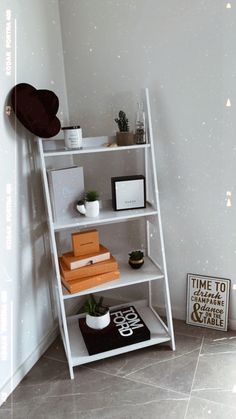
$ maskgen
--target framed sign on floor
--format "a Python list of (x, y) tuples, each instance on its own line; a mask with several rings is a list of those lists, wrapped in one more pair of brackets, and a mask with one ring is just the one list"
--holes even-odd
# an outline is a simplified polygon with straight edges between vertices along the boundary
[(230, 285), (231, 281), (228, 279), (191, 274), (187, 274), (187, 310), (186, 323), (192, 325), (226, 331), (228, 326), (228, 319), (229, 297)]

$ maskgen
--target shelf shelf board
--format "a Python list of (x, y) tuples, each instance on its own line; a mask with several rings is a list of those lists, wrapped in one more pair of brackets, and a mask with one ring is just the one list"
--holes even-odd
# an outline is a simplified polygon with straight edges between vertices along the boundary
[(145, 257), (145, 262), (141, 269), (136, 270), (131, 268), (128, 264), (127, 259), (127, 255), (123, 257), (114, 255), (117, 259), (120, 271), (120, 278), (112, 281), (107, 282), (96, 287), (91, 288), (77, 293), (70, 294), (63, 285), (63, 299), (69, 299), (88, 294), (92, 292), (99, 292), (132, 285), (165, 278), (163, 274), (157, 266), (147, 257)]
[(87, 363), (106, 358), (142, 348), (170, 341), (170, 336), (167, 331), (152, 311), (147, 305), (146, 300), (141, 302), (132, 302), (113, 307), (116, 309), (127, 306), (133, 305), (151, 332), (151, 336), (150, 340), (143, 341), (138, 343), (104, 352), (94, 355), (89, 355), (80, 330), (78, 320), (80, 317), (84, 317), (84, 314), (72, 316), (67, 319), (69, 336), (71, 345), (72, 362), (73, 366), (81, 365)]
[(84, 147), (83, 149), (73, 150), (69, 150), (61, 149), (54, 151), (44, 151), (44, 156), (46, 157), (61, 156), (71, 155), (88, 154), (94, 153), (115, 152), (119, 152), (125, 150), (125, 151), (130, 150), (135, 150), (139, 149), (148, 148), (150, 147), (150, 144), (134, 144), (136, 145), (127, 146), (107, 147), (108, 146), (88, 147)]
[(147, 203), (146, 208), (129, 210), (117, 211), (113, 210), (110, 203), (106, 208), (100, 210), (99, 216), (95, 218), (92, 218), (81, 215), (78, 212), (78, 216), (74, 216), (69, 219), (64, 219), (53, 223), (54, 231), (58, 231), (70, 228), (77, 228), (75, 227), (81, 228), (103, 224), (116, 223), (139, 218), (153, 215), (157, 215), (157, 210), (153, 208), (153, 206)]

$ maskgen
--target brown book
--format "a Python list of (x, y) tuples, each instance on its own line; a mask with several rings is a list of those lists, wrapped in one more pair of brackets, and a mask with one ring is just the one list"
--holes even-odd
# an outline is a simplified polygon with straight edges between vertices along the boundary
[(93, 252), (99, 252), (99, 236), (98, 231), (94, 229), (95, 230), (84, 231), (77, 233), (72, 233), (71, 238), (72, 236), (72, 244), (75, 257), (76, 256), (81, 256), (85, 255), (90, 254)]
[(110, 259), (90, 265), (82, 267), (77, 269), (71, 270), (67, 268), (62, 259), (63, 258), (59, 258), (60, 267), (61, 273), (64, 279), (68, 281), (70, 281), (76, 279), (91, 277), (91, 276), (98, 275), (109, 272), (118, 270), (118, 265), (116, 259), (111, 255)]
[(72, 270), (76, 269), (99, 262), (110, 259), (110, 253), (108, 249), (102, 245), (100, 244), (99, 248), (99, 252), (94, 252), (88, 255), (80, 256), (81, 257), (76, 256), (75, 257), (73, 252), (68, 252), (62, 255), (62, 259), (68, 269)]
[(62, 276), (61, 278), (62, 282), (67, 289), (70, 293), (74, 293), (82, 291), (86, 289), (92, 288), (104, 283), (114, 280), (119, 278), (120, 274), (119, 270), (118, 270), (110, 272), (106, 273), (105, 273), (87, 278), (76, 279), (71, 281), (66, 281)]

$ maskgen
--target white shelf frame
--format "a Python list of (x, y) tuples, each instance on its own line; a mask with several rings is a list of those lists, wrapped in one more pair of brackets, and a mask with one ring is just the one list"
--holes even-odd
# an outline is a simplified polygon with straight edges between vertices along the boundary
[[(44, 150), (48, 140), (37, 138), (41, 166), (41, 170), (48, 220), (52, 257), (55, 270), (54, 280), (56, 292), (56, 300), (60, 330), (68, 362), (70, 377), (74, 378), (73, 368), (78, 365), (100, 359), (163, 342), (169, 342), (171, 348), (175, 351), (175, 344), (168, 279), (161, 218), (159, 196), (154, 151), (154, 146), (149, 96), (149, 90), (145, 88), (145, 99), (149, 136), (149, 143), (142, 145), (137, 145), (122, 147), (104, 147), (104, 142), (114, 142), (114, 137), (96, 137), (87, 139), (93, 146), (78, 150)], [(141, 210), (133, 210), (117, 212), (110, 209), (102, 211), (98, 219), (81, 218), (56, 222), (53, 219), (47, 175), (46, 161), (47, 157), (67, 156), (103, 152), (113, 152), (117, 153), (129, 150), (142, 150), (145, 154), (145, 168), (146, 184), (152, 179), (154, 183), (154, 191), (151, 204), (147, 203), (147, 207)], [(145, 260), (145, 267), (134, 275), (128, 271), (120, 261), (121, 273), (120, 279), (112, 281), (82, 292), (73, 294), (66, 293), (61, 281), (55, 232), (67, 229), (76, 228), (82, 229), (86, 227), (141, 219), (145, 217), (146, 221), (147, 256)], [(74, 331), (75, 321), (78, 325), (78, 316), (66, 317), (65, 300), (89, 294), (132, 285), (146, 282), (148, 285), (148, 302), (141, 306), (135, 303), (141, 316), (145, 319), (153, 332), (150, 340), (92, 356), (86, 355), (74, 355), (80, 345), (84, 349), (84, 343), (77, 324), (75, 339)], [(153, 306), (152, 282), (161, 279), (164, 283), (164, 291), (167, 326), (162, 320)], [(161, 267), (151, 255), (149, 224), (150, 218), (158, 227), (161, 252)], [(152, 176), (147, 167), (148, 158), (151, 158)], [(61, 142), (63, 140), (53, 140), (54, 143)], [(147, 200), (150, 197), (147, 192)], [(156, 328), (152, 325), (156, 322)], [(150, 317), (152, 321), (148, 322)], [(129, 305), (134, 304), (132, 301)]]
[[(143, 144), (141, 145), (122, 146), (116, 147), (108, 147), (104, 146), (98, 147), (84, 147), (83, 149), (73, 150), (63, 150), (63, 149), (55, 151), (46, 151), (43, 153), (44, 157), (68, 156), (72, 155), (89, 154), (109, 152), (116, 152), (137, 150), (150, 148), (150, 144)], [(85, 142), (90, 139), (90, 137), (88, 138), (83, 138), (83, 142)], [(97, 138), (106, 138), (108, 142), (109, 137), (94, 137)]]
[(157, 215), (157, 210), (147, 203), (146, 208), (144, 208), (135, 210), (114, 211), (111, 207), (107, 209), (102, 209), (99, 214), (97, 218), (84, 217), (83, 215), (79, 215), (74, 218), (58, 221), (60, 222), (53, 222), (53, 228), (55, 232), (67, 229), (76, 228), (82, 228), (100, 225), (110, 224), (124, 222), (137, 219), (144, 217), (148, 217), (153, 215)]

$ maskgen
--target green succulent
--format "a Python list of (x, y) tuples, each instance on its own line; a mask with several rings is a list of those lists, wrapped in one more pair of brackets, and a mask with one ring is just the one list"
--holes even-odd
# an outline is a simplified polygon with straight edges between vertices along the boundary
[(84, 309), (86, 313), (92, 316), (98, 317), (103, 315), (106, 314), (109, 308), (107, 306), (103, 306), (103, 301), (104, 297), (100, 297), (98, 301), (97, 302), (93, 294), (92, 293), (89, 297), (88, 301), (87, 299), (84, 305)]
[(97, 191), (93, 190), (89, 191), (85, 194), (85, 200), (89, 202), (96, 201), (99, 199), (99, 193)]
[(138, 261), (142, 259), (143, 259), (144, 255), (143, 251), (139, 250), (136, 250), (129, 253), (130, 260), (131, 259), (137, 261)]

